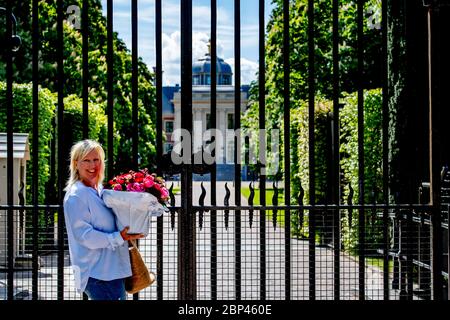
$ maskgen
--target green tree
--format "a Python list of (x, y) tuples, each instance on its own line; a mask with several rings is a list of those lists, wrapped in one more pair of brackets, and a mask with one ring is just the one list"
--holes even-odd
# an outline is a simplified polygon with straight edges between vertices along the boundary
[[(308, 0), (294, 0), (290, 2), (289, 32), (290, 46), (289, 57), (291, 66), (290, 70), (291, 144), (291, 177), (292, 202), (296, 203), (302, 187), (305, 192), (302, 203), (308, 203), (309, 199), (308, 118), (308, 91), (309, 87), (308, 78), (309, 59), (308, 38)], [(326, 203), (330, 192), (328, 181), (330, 150), (329, 142), (330, 116), (332, 109), (333, 87), (333, 48), (332, 1), (319, 0), (314, 2), (314, 18), (315, 100), (315, 131), (316, 141), (314, 153), (316, 162), (315, 193), (316, 203)], [(284, 91), (283, 78), (286, 71), (283, 61), (283, 0), (273, 0), (274, 8), (268, 23), (265, 49), (266, 55), (265, 81), (266, 127), (269, 133), (275, 129), (283, 130)], [(339, 10), (339, 59), (340, 101), (349, 104), (345, 108), (354, 112), (354, 102), (346, 98), (345, 92), (354, 92), (358, 89), (357, 50), (357, 1), (341, 0)], [(364, 52), (364, 79), (362, 85), (363, 89), (380, 88), (382, 80), (381, 28), (381, 0), (371, 0), (364, 3), (364, 28), (363, 32)], [(251, 84), (249, 102), (249, 107), (243, 116), (242, 124), (245, 132), (256, 132), (259, 124), (258, 117), (259, 100), (258, 81)], [(348, 183), (358, 177), (357, 170), (354, 166), (356, 152), (347, 162), (346, 180), (340, 183)], [(293, 215), (293, 234), (298, 236), (307, 235), (307, 221), (300, 227), (297, 215)], [(346, 142), (346, 147), (354, 146), (357, 132), (352, 125), (351, 139)], [(380, 164), (370, 156), (378, 156), (382, 153), (368, 154), (367, 164), (372, 163)], [(381, 100), (376, 100), (375, 106), (380, 108)], [(284, 158), (283, 148), (277, 151)], [(347, 132), (348, 128), (341, 127), (341, 132)], [(366, 125), (374, 130), (371, 122)], [(369, 139), (366, 145), (373, 146)], [(368, 177), (368, 181), (373, 182), (373, 177)], [(323, 230), (318, 230), (320, 238)], [(344, 159), (349, 155), (341, 154)], [(354, 93), (350, 97), (356, 98)], [(368, 139), (375, 138), (369, 135)], [(380, 142), (376, 139), (371, 142)], [(269, 158), (271, 152), (268, 148)]]
[[(132, 61), (130, 52), (115, 32), (113, 36), (114, 82), (114, 97), (115, 143), (114, 147), (115, 161), (115, 167), (117, 171), (129, 169), (131, 156), (131, 139), (133, 132), (131, 94), (131, 87)], [(99, 104), (105, 112), (107, 97), (107, 76), (108, 70), (106, 61), (107, 49), (107, 40), (106, 19), (102, 14), (101, 0), (89, 0), (89, 52), (88, 56), (89, 74), (88, 84), (89, 90), (89, 103)], [(153, 83), (153, 75), (143, 61), (139, 58), (138, 67), (138, 103), (139, 123), (137, 127), (139, 139), (139, 154), (142, 160), (141, 167), (151, 167), (155, 165), (155, 130), (156, 116), (155, 99), (156, 95)], [(53, 92), (57, 91), (56, 83), (57, 75), (57, 16), (55, 0), (39, 1), (39, 34), (40, 46), (39, 83)], [(64, 27), (64, 72), (65, 76), (64, 91), (64, 97), (74, 94), (82, 97), (82, 38), (81, 31), (65, 20)], [(20, 83), (29, 83), (32, 79), (31, 22), (31, 1), (15, 2), (12, 9), (17, 18), (18, 23), (17, 30), (23, 41), (22, 47), (14, 56), (14, 81)], [(64, 15), (68, 18), (66, 11), (68, 6), (78, 6), (82, 11), (82, 0), (77, 0), (64, 2)], [(3, 57), (0, 61), (0, 80), (5, 79), (5, 67)], [(0, 6), (4, 6), (6, 1), (0, 0)]]
[[(32, 114), (39, 118), (39, 125), (38, 130), (39, 134), (38, 151), (39, 156), (38, 163), (39, 168), (38, 177), (32, 177), (33, 167), (33, 161), (27, 161), (27, 177), (26, 188), (27, 202), (30, 203), (31, 199), (31, 193), (32, 179), (37, 178), (39, 183), (38, 192), (39, 192), (38, 199), (39, 203), (43, 205), (45, 198), (45, 191), (50, 175), (50, 169), (49, 160), (51, 151), (50, 148), (50, 142), (52, 138), (53, 131), (52, 120), (55, 114), (55, 110), (56, 96), (47, 89), (41, 88), (38, 95), (39, 99), (39, 109), (38, 114), (33, 114), (32, 99), (32, 84), (13, 84), (13, 90), (14, 102), (13, 106), (14, 110), (13, 131), (20, 133), (29, 133), (30, 154), (33, 155), (33, 141), (35, 138), (32, 132)], [(0, 132), (6, 132), (6, 83), (0, 81)]]
[[(283, 0), (273, 0), (274, 8), (268, 23), (265, 49), (266, 67), (265, 79), (266, 89), (265, 97), (266, 105), (266, 126), (269, 136), (273, 128), (282, 128), (283, 118), (283, 78), (286, 69), (283, 62)], [(295, 0), (290, 2), (290, 48), (289, 57), (291, 66), (290, 70), (290, 99), (291, 109), (300, 109), (307, 113), (307, 108), (301, 106), (308, 98), (308, 0)], [(314, 30), (315, 60), (315, 92), (317, 99), (331, 99), (333, 94), (332, 23), (332, 2), (327, 0), (314, 1), (314, 11), (315, 21)], [(340, 88), (342, 92), (354, 92), (357, 88), (357, 47), (356, 2), (351, 0), (341, 0), (339, 11), (339, 48)], [(378, 26), (380, 21), (381, 1), (377, 0), (365, 1), (364, 48), (364, 79), (363, 88), (368, 89), (381, 87), (381, 66), (383, 62), (381, 52), (381, 32)], [(243, 117), (243, 128), (248, 132), (258, 130), (258, 82), (254, 81), (251, 85), (249, 100), (249, 108)], [(283, 158), (283, 149), (277, 151)], [(271, 158), (271, 152), (268, 148), (268, 158)]]

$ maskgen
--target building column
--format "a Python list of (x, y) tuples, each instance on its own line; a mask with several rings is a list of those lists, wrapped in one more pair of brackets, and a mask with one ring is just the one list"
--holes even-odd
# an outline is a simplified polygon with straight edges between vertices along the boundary
[(219, 110), (218, 125), (218, 129), (220, 132), (222, 136), (220, 150), (219, 159), (218, 163), (225, 163), (226, 151), (226, 112), (223, 108)]
[(194, 120), (193, 127), (193, 147), (194, 147), (193, 151), (194, 153), (200, 150), (201, 150), (202, 144), (203, 135), (202, 128), (202, 114), (201, 110), (196, 109), (195, 111), (194, 109), (194, 113), (193, 122)]
[(176, 144), (180, 142), (180, 135), (178, 131), (180, 128), (181, 130), (181, 109), (179, 105), (175, 105), (174, 109), (175, 109), (174, 129), (174, 133), (172, 139), (175, 145)]

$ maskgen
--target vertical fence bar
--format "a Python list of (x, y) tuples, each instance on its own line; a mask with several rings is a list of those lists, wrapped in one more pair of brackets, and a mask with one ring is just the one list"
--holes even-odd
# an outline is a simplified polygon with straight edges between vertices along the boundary
[[(114, 63), (113, 30), (113, 0), (107, 0), (107, 57), (106, 55), (107, 63), (107, 133), (107, 146), (108, 144), (107, 153), (107, 176), (111, 178), (114, 174)], [(83, 299), (86, 300), (88, 299), (87, 295), (83, 293)]]
[[(388, 35), (387, 8), (388, 5), (386, 0), (382, 0), (382, 38), (383, 72), (382, 103), (382, 143), (383, 153), (382, 157), (383, 165), (383, 200), (384, 204), (389, 204), (389, 161), (388, 157), (389, 153), (388, 139), (389, 123), (389, 98), (388, 83), (389, 79), (388, 74), (388, 51), (387, 53)], [(383, 271), (383, 296), (384, 300), (389, 300), (389, 237), (389, 231), (388, 229), (389, 225), (388, 210), (384, 208), (383, 213)]]
[[(309, 200), (311, 205), (315, 204), (315, 135), (314, 131), (315, 125), (314, 117), (315, 107), (315, 72), (314, 27), (314, 0), (308, 0), (308, 99), (309, 121)], [(309, 215), (309, 289), (309, 300), (315, 300), (316, 296), (315, 247), (315, 237), (316, 227), (315, 214), (314, 210), (310, 210)]]
[(406, 268), (407, 290), (407, 300), (413, 300), (413, 251), (411, 245), (414, 240), (413, 221), (412, 216), (413, 212), (411, 210), (407, 210), (405, 225), (407, 239), (406, 240), (405, 252), (406, 258)]
[[(283, 0), (283, 60), (284, 70), (283, 79), (284, 119), (284, 190), (285, 188), (284, 197), (286, 206), (290, 206), (291, 202), (290, 175), (291, 175), (290, 166), (290, 89), (290, 13), (289, 0)], [(285, 300), (291, 300), (291, 219), (290, 210), (285, 210), (285, 234), (285, 262), (284, 266), (285, 270)]]
[(113, 51), (114, 53), (113, 40), (113, 0), (107, 0), (107, 95), (107, 111), (108, 119), (107, 117), (108, 135), (107, 137), (108, 141), (107, 160), (108, 158), (107, 167), (107, 176), (112, 178), (114, 170), (114, 101), (114, 58)]
[(428, 24), (428, 57), (429, 105), (429, 149), (430, 183), (430, 203), (433, 207), (432, 212), (432, 262), (433, 300), (442, 300), (442, 294), (443, 284), (441, 272), (442, 272), (442, 235), (440, 205), (440, 158), (439, 141), (437, 135), (433, 133), (433, 124), (439, 123), (437, 117), (439, 113), (433, 110), (433, 101), (432, 97), (437, 93), (438, 73), (433, 64), (438, 62), (438, 51), (439, 45), (437, 41), (439, 29), (438, 16), (438, 9), (433, 7), (438, 3), (432, 3), (428, 8), (428, 14), (427, 18)]
[[(217, 65), (217, 0), (211, 0), (211, 97), (210, 95), (211, 103), (211, 117), (210, 115), (211, 123), (211, 128), (216, 129), (217, 123), (216, 113), (217, 111), (217, 71), (215, 66)], [(217, 211), (211, 209), (211, 300), (217, 300)], [(216, 185), (217, 173), (216, 160), (214, 163), (211, 173), (211, 205), (214, 206), (217, 204), (216, 193)], [(210, 154), (215, 158), (216, 152), (214, 149), (214, 154)], [(217, 138), (214, 137), (216, 145), (217, 147)]]
[[(240, 153), (241, 137), (240, 133), (241, 121), (241, 73), (241, 44), (240, 42), (241, 26), (240, 0), (235, 0), (234, 9), (234, 39), (235, 75), (235, 97), (234, 120), (234, 131), (239, 133), (235, 135), (234, 140), (235, 184), (235, 204), (239, 207), (241, 204), (241, 184), (240, 175), (241, 171), (240, 158)], [(241, 268), (241, 211), (236, 209), (235, 214), (235, 275), (236, 297), (237, 300), (241, 300), (241, 277), (242, 279)]]
[[(261, 163), (260, 172), (260, 204), (265, 207), (266, 201), (266, 178), (265, 174), (266, 166), (266, 159), (265, 155), (266, 151), (266, 135), (261, 136), (265, 130), (265, 15), (264, 0), (259, 0), (259, 82), (259, 119), (260, 139), (259, 162)], [(265, 301), (266, 297), (266, 231), (265, 229), (266, 225), (265, 210), (260, 210), (260, 299)]]
[(6, 54), (6, 80), (7, 84), (6, 89), (7, 142), (7, 202), (8, 206), (7, 213), (7, 264), (8, 268), (7, 275), (7, 300), (13, 300), (14, 262), (14, 232), (13, 234), (14, 226), (14, 212), (11, 208), (14, 202), (13, 177), (13, 120), (13, 79), (12, 42), (8, 39), (12, 39), (12, 14), (11, 1), (6, 1), (6, 35), (7, 39)]
[[(132, 16), (131, 22), (132, 24), (132, 75), (131, 83), (132, 87), (132, 121), (133, 125), (132, 144), (132, 164), (135, 170), (138, 168), (139, 162), (139, 154), (138, 147), (139, 143), (138, 120), (138, 90), (139, 92), (138, 83), (138, 0), (132, 0), (131, 4)], [(139, 293), (135, 293), (133, 296), (133, 300), (139, 300)]]
[[(332, 140), (332, 154), (333, 160), (332, 179), (332, 195), (331, 195), (333, 204), (340, 204), (340, 167), (339, 142), (340, 138), (339, 119), (339, 98), (340, 94), (339, 75), (339, 0), (333, 0), (333, 5), (332, 9), (333, 13), (333, 117)], [(340, 262), (341, 236), (340, 232), (341, 228), (340, 219), (340, 210), (334, 210), (333, 213), (334, 220), (333, 229), (334, 255), (334, 300), (340, 300)]]
[[(363, 18), (364, 0), (357, 0), (357, 59), (358, 81), (358, 93), (357, 91), (358, 99), (358, 164), (359, 186), (359, 204), (364, 204), (364, 123), (364, 108), (363, 69), (363, 56), (364, 52), (363, 41)], [(365, 300), (365, 221), (365, 213), (364, 209), (359, 209), (359, 242), (358, 246), (359, 260), (359, 296), (360, 300)]]
[[(447, 204), (447, 233), (446, 231), (447, 239), (447, 275), (449, 275), (450, 275), (450, 227), (448, 224), (450, 221), (450, 204)], [(447, 287), (447, 300), (450, 300), (450, 277), (448, 276), (447, 277), (447, 283), (446, 281)]]
[[(56, 117), (54, 116), (51, 121), (52, 123), (52, 137), (50, 141), (50, 175), (48, 183), (49, 186), (56, 186), (56, 155), (57, 157), (56, 144), (57, 133), (56, 122)], [(48, 245), (52, 248), (54, 248), (54, 242), (52, 238), (55, 232), (54, 228), (55, 218), (55, 213), (49, 209), (45, 213), (47, 221), (46, 225), (45, 230), (50, 236), (46, 236), (46, 245)], [(57, 202), (57, 192), (52, 192), (52, 190), (46, 189), (45, 201), (47, 205), (58, 203)]]
[(83, 139), (87, 139), (89, 136), (89, 118), (88, 103), (89, 99), (88, 94), (89, 68), (88, 54), (89, 50), (88, 46), (89, 28), (89, 0), (83, 0), (82, 5), (82, 55), (83, 62), (82, 71), (82, 97), (83, 101), (82, 116), (83, 120), (82, 121)]
[(39, 40), (39, 15), (38, 0), (33, 0), (32, 4), (32, 82), (33, 90), (32, 88), (33, 113), (32, 138), (33, 136), (32, 151), (33, 151), (32, 156), (33, 161), (32, 164), (33, 169), (32, 172), (32, 196), (33, 212), (32, 223), (33, 227), (32, 240), (32, 300), (38, 300), (38, 255), (39, 251), (38, 242), (39, 225), (38, 217), (39, 211), (37, 210), (39, 189), (38, 188), (39, 178), (38, 174), (39, 136), (39, 97), (38, 76), (39, 68), (38, 64)]
[[(178, 299), (185, 300), (192, 300), (196, 298), (196, 252), (195, 241), (196, 237), (195, 226), (196, 214), (192, 209), (192, 140), (191, 142), (193, 124), (192, 123), (192, 0), (181, 1), (181, 87), (182, 91), (181, 100), (181, 128), (185, 130), (191, 136), (182, 138), (186, 138), (190, 141), (189, 152), (189, 163), (183, 163), (181, 179), (181, 203), (182, 211), (178, 220), (178, 275), (179, 279), (178, 284)], [(185, 148), (182, 152), (187, 152)]]
[(64, 16), (64, 5), (63, 0), (58, 0), (57, 3), (57, 92), (58, 96), (57, 117), (57, 177), (58, 199), (58, 251), (58, 274), (57, 279), (58, 283), (57, 288), (57, 300), (64, 300), (64, 228), (63, 205), (63, 183), (64, 171), (63, 167), (64, 163), (63, 146), (63, 120), (64, 104), (63, 100), (64, 96), (64, 44), (63, 24)]
[(138, 145), (139, 141), (138, 128), (138, 4), (137, 0), (132, 0), (132, 80), (132, 119), (133, 127), (132, 144), (132, 165), (136, 170), (138, 166)]
[(156, 80), (156, 155), (157, 163), (161, 162), (163, 151), (163, 137), (162, 108), (162, 5), (161, 0), (155, 0), (155, 42), (156, 50), (155, 54), (156, 62), (155, 76)]
[[(161, 163), (163, 150), (162, 141), (163, 124), (162, 123), (162, 5), (161, 0), (155, 0), (155, 25), (156, 65), (156, 104), (157, 108), (156, 117), (157, 137), (156, 142), (157, 164)], [(164, 224), (163, 216), (157, 218), (157, 300), (163, 300), (163, 282), (164, 278), (163, 267), (163, 235), (164, 237), (163, 228)], [(158, 166), (158, 175), (163, 175)]]
[[(107, 0), (107, 57), (106, 55), (107, 63), (107, 133), (107, 161), (107, 177), (112, 177), (114, 174), (114, 57), (113, 34), (113, 0)], [(82, 298), (86, 299), (85, 294)]]

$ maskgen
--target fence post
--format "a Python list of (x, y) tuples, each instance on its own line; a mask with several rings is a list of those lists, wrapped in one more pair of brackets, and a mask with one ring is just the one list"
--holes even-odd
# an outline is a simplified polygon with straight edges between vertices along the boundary
[[(439, 133), (433, 130), (433, 123), (438, 125), (439, 107), (439, 101), (432, 100), (432, 97), (436, 97), (438, 92), (438, 68), (435, 68), (433, 62), (436, 62), (439, 54), (437, 41), (439, 13), (439, 5), (437, 1), (433, 0), (424, 0), (423, 3), (428, 11), (427, 15), (428, 33), (428, 60), (429, 112), (429, 150), (430, 194), (430, 205), (433, 206), (431, 214), (432, 224), (432, 275), (433, 298), (436, 300), (442, 300), (442, 278), (441, 274), (442, 268), (442, 245), (441, 228), (440, 205), (440, 181), (441, 179), (439, 170), (440, 166), (440, 150)], [(433, 110), (434, 102), (438, 108)]]
[[(192, 163), (193, 157), (191, 152), (189, 162), (182, 165), (181, 184), (181, 213), (178, 218), (178, 267), (179, 271), (178, 278), (178, 299), (183, 300), (194, 300), (196, 297), (196, 232), (196, 212), (193, 211), (192, 204)], [(181, 127), (192, 136), (192, 0), (181, 1), (181, 86), (182, 90), (181, 101)], [(187, 152), (184, 148), (182, 152)], [(193, 150), (190, 146), (189, 150)]]

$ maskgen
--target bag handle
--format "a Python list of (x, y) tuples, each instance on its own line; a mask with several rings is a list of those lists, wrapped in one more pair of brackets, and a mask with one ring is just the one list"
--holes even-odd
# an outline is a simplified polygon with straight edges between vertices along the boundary
[(138, 250), (137, 243), (136, 245), (136, 240), (128, 240), (128, 245), (129, 249), (134, 247), (137, 251)]

